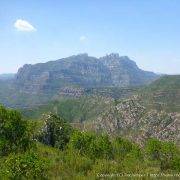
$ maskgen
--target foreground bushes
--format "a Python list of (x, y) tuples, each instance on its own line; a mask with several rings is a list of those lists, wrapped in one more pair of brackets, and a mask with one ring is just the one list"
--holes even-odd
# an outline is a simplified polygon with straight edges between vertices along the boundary
[(107, 135), (101, 135), (97, 136), (94, 134), (86, 132), (82, 132), (76, 131), (72, 134), (69, 145), (69, 148), (71, 148), (78, 151), (81, 155), (85, 155), (88, 156), (93, 159), (100, 158), (105, 158), (107, 159), (112, 158), (112, 145)]
[(180, 171), (180, 151), (177, 147), (176, 145), (171, 142), (163, 142), (156, 139), (149, 139), (146, 143), (146, 154), (147, 154), (149, 159), (151, 160), (155, 160), (159, 162), (161, 170), (166, 170), (171, 169), (175, 170)]
[(35, 131), (36, 133), (35, 127), (35, 123), (29, 122), (22, 119), (21, 115), (17, 111), (5, 109), (2, 105), (0, 108), (0, 179), (22, 179), (27, 178), (34, 179), (40, 177), (45, 177), (48, 161), (36, 153), (36, 148)]
[(22, 119), (21, 115), (19, 112), (12, 110), (5, 109), (4, 107), (0, 106), (0, 155), (3, 156), (13, 152), (13, 153), (18, 152), (24, 152), (33, 146), (34, 126), (33, 124)]
[[(24, 121), (18, 112), (0, 107), (0, 179), (81, 179), (87, 177), (87, 176), (92, 179), (96, 179), (98, 174), (124, 173), (137, 173), (141, 174), (148, 173), (176, 173), (180, 172), (180, 153), (179, 149), (175, 144), (168, 142), (163, 142), (156, 139), (149, 139), (143, 148), (138, 146), (138, 145), (120, 137), (118, 137), (111, 139), (107, 135), (76, 131), (66, 122), (58, 116), (51, 114), (47, 116), (42, 124), (40, 132), (36, 133), (39, 128), (37, 128), (36, 124), (28, 121)], [(41, 143), (37, 142), (38, 139)]]
[(1, 178), (5, 178), (5, 177), (9, 179), (9, 178), (16, 179), (38, 179), (39, 177), (44, 178), (48, 177), (47, 176), (48, 162), (48, 160), (41, 157), (36, 153), (34, 152), (25, 152), (27, 153), (17, 154), (11, 154), (3, 159), (1, 162), (2, 164), (2, 166), (0, 170), (0, 176)]

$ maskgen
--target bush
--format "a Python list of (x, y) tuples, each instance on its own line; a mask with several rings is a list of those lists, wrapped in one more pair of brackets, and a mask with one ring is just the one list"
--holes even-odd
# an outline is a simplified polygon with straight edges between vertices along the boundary
[(46, 174), (48, 167), (48, 161), (43, 158), (39, 157), (36, 153), (32, 152), (27, 152), (23, 154), (12, 154), (6, 157), (4, 160), (3, 166), (1, 170), (0, 169), (0, 174), (1, 178), (5, 178), (20, 179), (42, 179), (46, 177), (47, 176)]
[(89, 169), (90, 171), (93, 164), (93, 161), (87, 156), (83, 156), (76, 153), (77, 152), (74, 152), (66, 154), (64, 161), (64, 162), (66, 166), (66, 168), (70, 168), (70, 169), (75, 171), (76, 173), (80, 173), (84, 175), (87, 175), (87, 171), (88, 173)]
[(113, 157), (112, 149), (112, 145), (107, 135), (98, 135), (100, 136), (96, 136), (95, 140), (91, 142), (89, 149), (89, 153), (90, 157), (94, 159), (98, 158), (102, 158), (109, 159)]
[(150, 139), (148, 140), (147, 140), (145, 148), (148, 156), (151, 160), (160, 160), (161, 152), (162, 145), (161, 147), (161, 141), (160, 141), (156, 139)]
[(180, 156), (178, 153), (173, 159), (171, 163), (172, 163), (172, 169), (178, 171), (176, 172), (180, 172)]
[(86, 155), (93, 159), (100, 158), (111, 158), (112, 156), (112, 146), (107, 135), (100, 135), (94, 136), (96, 135), (87, 132), (83, 132), (75, 131), (72, 136), (70, 142), (69, 147), (73, 149), (78, 150), (79, 153), (83, 155)]
[(161, 149), (160, 162), (160, 166), (161, 170), (174, 169), (180, 169), (180, 163), (178, 163), (178, 161), (180, 158), (180, 153), (176, 146), (171, 142), (162, 142), (161, 145)]
[(75, 150), (79, 150), (77, 151), (82, 155), (88, 155), (89, 153), (90, 144), (95, 140), (95, 135), (94, 135), (90, 133), (84, 132), (76, 131), (72, 134), (70, 142), (69, 147)]
[(178, 148), (174, 143), (170, 142), (165, 142), (154, 139), (151, 139), (147, 141), (146, 147), (146, 151), (149, 156), (149, 158), (153, 160), (157, 160), (160, 164), (160, 167), (162, 171), (170, 169), (175, 170), (180, 170), (180, 162), (179, 164), (180, 157), (180, 153)]

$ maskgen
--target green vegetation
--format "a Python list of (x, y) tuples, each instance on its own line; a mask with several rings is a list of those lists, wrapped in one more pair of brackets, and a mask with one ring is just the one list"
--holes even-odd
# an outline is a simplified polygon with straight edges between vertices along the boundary
[(33, 126), (29, 123), (21, 118), (21, 116), (19, 112), (12, 110), (8, 110), (3, 107), (0, 107), (0, 125), (1, 123), (0, 130), (0, 155), (3, 155), (1, 156), (7, 155), (13, 152), (15, 153), (21, 151), (19, 152), (23, 151), (23, 152), (30, 148), (32, 145), (32, 141), (33, 137), (32, 130)]
[(36, 142), (34, 138), (35, 136), (36, 128), (35, 130), (36, 124), (34, 123), (23, 120), (20, 113), (16, 111), (12, 110), (8, 110), (1, 106), (0, 109), (0, 125), (1, 123), (0, 130), (0, 178), (2, 179), (6, 178), (11, 179), (20, 179), (27, 178), (34, 179), (40, 177), (45, 177), (47, 168), (45, 165), (48, 160), (43, 158), (35, 152), (36, 147)]
[(97, 88), (98, 87), (94, 88), (88, 88), (85, 90), (85, 94), (88, 95), (94, 95), (106, 97), (110, 97), (114, 99), (121, 99), (126, 98), (132, 95), (136, 92), (137, 92), (140, 87), (128, 87), (124, 88), (116, 87), (101, 87)]
[(6, 109), (4, 107), (0, 107), (0, 119), (1, 123), (0, 130), (0, 142), (1, 146), (0, 151), (0, 178), (3, 179), (84, 179), (82, 178), (98, 179), (98, 175), (105, 174), (119, 173), (144, 174), (152, 173), (157, 174), (163, 173), (170, 174), (175, 174), (180, 172), (180, 148), (171, 142), (163, 142), (156, 139), (150, 139), (141, 147), (134, 143), (120, 137), (112, 138), (105, 134), (98, 134), (87, 132), (82, 132), (74, 129), (64, 120), (56, 115), (51, 114), (45, 115), (41, 122), (37, 123), (23, 120), (21, 116), (17, 111)]
[(82, 122), (87, 121), (96, 120), (99, 115), (103, 113), (106, 109), (108, 109), (113, 102), (113, 100), (109, 99), (107, 100), (106, 98), (97, 96), (83, 96), (79, 98), (62, 98), (59, 100), (51, 102), (45, 105), (30, 109), (22, 109), (21, 111), (24, 116), (28, 119), (37, 119), (41, 117), (44, 113), (52, 113), (56, 114), (60, 116), (67, 121), (72, 122)]
[(160, 91), (161, 90), (179, 90), (180, 86), (180, 75), (165, 75), (158, 79), (148, 86), (147, 87), (146, 89), (150, 90), (148, 91), (156, 90)]
[(149, 85), (140, 89), (138, 92), (138, 93), (141, 97), (142, 103), (147, 107), (151, 109), (163, 110), (167, 112), (180, 112), (180, 75), (167, 75), (169, 76), (164, 76), (158, 79)]

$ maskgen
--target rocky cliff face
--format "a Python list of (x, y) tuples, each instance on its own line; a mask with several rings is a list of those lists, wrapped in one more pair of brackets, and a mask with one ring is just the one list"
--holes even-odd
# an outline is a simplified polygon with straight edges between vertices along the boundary
[(98, 132), (105, 132), (112, 135), (112, 134), (117, 135), (117, 134), (125, 136), (139, 143), (143, 143), (146, 138), (153, 137), (163, 140), (175, 141), (179, 144), (180, 136), (179, 138), (180, 130), (180, 113), (166, 113), (165, 111), (149, 110), (141, 104), (141, 102), (138, 96), (134, 96), (134, 97), (123, 101), (119, 103), (115, 106), (111, 106), (111, 108), (100, 117), (99, 116), (98, 120), (93, 122), (91, 128)]
[(111, 54), (104, 57), (100, 58), (91, 57), (86, 54), (82, 54), (73, 56), (55, 61), (51, 61), (46, 63), (42, 63), (33, 65), (25, 65), (21, 68), (19, 70), (16, 76), (15, 83), (18, 88), (26, 92), (34, 93), (41, 92), (51, 92), (57, 91), (61, 88), (67, 86), (71, 86), (73, 85), (83, 87), (99, 87), (112, 86), (123, 87), (139, 85), (145, 84), (157, 78), (157, 75), (151, 72), (147, 72), (142, 70), (138, 68), (134, 61), (131, 60), (127, 57), (121, 57), (117, 54)]

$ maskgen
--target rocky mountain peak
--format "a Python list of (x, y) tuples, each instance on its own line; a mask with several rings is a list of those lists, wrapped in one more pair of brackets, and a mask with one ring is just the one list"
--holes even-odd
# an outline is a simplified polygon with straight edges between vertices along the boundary
[(123, 69), (125, 65), (126, 66), (128, 67), (129, 66), (131, 68), (137, 68), (137, 67), (136, 63), (127, 56), (121, 56), (117, 53), (113, 53), (109, 54), (103, 57), (99, 58), (104, 64), (111, 67), (113, 65), (115, 67), (121, 66)]
[(101, 58), (115, 59), (119, 59), (119, 57), (120, 57), (118, 53), (112, 53), (108, 54), (105, 56)]

